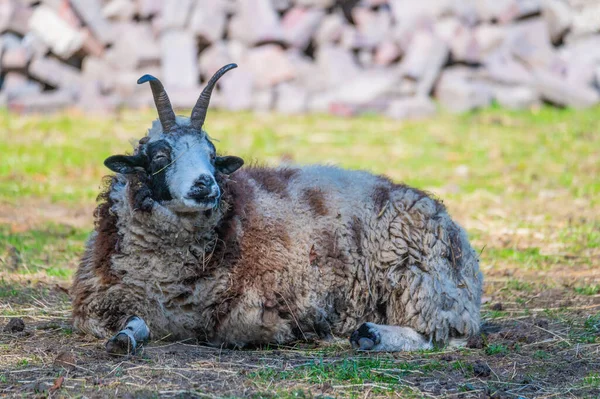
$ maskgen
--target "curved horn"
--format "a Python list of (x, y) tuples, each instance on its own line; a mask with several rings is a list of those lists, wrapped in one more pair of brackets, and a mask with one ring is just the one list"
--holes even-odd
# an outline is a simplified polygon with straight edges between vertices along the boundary
[(167, 132), (176, 126), (176, 117), (167, 94), (161, 82), (154, 76), (146, 74), (138, 79), (137, 83), (142, 84), (149, 81), (153, 95), (154, 100), (158, 113), (160, 122), (163, 128), (163, 132)]
[(218, 80), (228, 71), (237, 67), (238, 66), (233, 63), (225, 66), (218, 70), (211, 78), (202, 92), (193, 109), (191, 115), (191, 126), (200, 131), (204, 123), (208, 108), (212, 91)]

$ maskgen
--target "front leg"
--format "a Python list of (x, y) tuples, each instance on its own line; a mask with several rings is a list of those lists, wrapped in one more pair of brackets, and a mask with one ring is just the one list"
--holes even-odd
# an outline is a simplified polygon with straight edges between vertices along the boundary
[(137, 316), (130, 316), (126, 322), (124, 328), (107, 341), (106, 346), (107, 352), (111, 354), (135, 354), (138, 347), (139, 347), (148, 341), (150, 337), (150, 331), (144, 320)]

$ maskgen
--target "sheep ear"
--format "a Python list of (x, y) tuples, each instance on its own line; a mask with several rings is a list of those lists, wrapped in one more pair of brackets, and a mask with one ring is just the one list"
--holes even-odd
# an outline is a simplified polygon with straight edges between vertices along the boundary
[(130, 174), (135, 172), (137, 170), (134, 168), (143, 166), (143, 157), (139, 155), (130, 156), (122, 155), (115, 155), (111, 156), (104, 161), (104, 165), (114, 172), (124, 174)]
[(224, 156), (222, 157), (216, 157), (215, 162), (215, 166), (218, 171), (224, 174), (231, 174), (240, 168), (244, 163), (243, 159), (236, 156)]

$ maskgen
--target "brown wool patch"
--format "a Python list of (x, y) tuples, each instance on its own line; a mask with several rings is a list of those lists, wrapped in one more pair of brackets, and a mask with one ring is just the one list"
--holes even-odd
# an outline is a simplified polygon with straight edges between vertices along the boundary
[(94, 262), (94, 268), (96, 273), (100, 278), (102, 283), (108, 285), (116, 284), (120, 279), (115, 275), (111, 269), (111, 258), (118, 250), (118, 244), (119, 238), (117, 226), (117, 216), (111, 213), (110, 210), (114, 203), (108, 196), (117, 179), (114, 176), (105, 177), (106, 188), (98, 197), (99, 204), (94, 213), (95, 221), (95, 228), (97, 233), (92, 254)]
[(462, 264), (462, 255), (463, 257), (460, 233), (456, 227), (452, 226), (448, 231), (449, 242), (450, 250), (450, 260), (455, 270), (456, 269), (460, 269), (460, 265)]
[(425, 191), (402, 184), (395, 183), (387, 177), (382, 175), (377, 176), (377, 177), (381, 184), (376, 186), (374, 189), (371, 197), (375, 205), (378, 212), (381, 211), (389, 199), (392, 192), (404, 191), (410, 190), (418, 195), (419, 199), (412, 204), (411, 208), (421, 199), (426, 197), (434, 201), (436, 209), (436, 213), (444, 212), (446, 209), (442, 202), (429, 193)]
[(350, 226), (354, 243), (356, 247), (357, 252), (359, 256), (363, 256), (362, 240), (363, 234), (363, 226), (362, 222), (358, 217), (354, 216), (350, 222)]
[(287, 191), (290, 180), (298, 173), (298, 169), (288, 168), (273, 169), (264, 167), (253, 167), (245, 169), (247, 176), (256, 181), (259, 186), (266, 191), (272, 193), (277, 194), (285, 198), (289, 196)]
[(371, 198), (375, 205), (375, 210), (378, 212), (382, 210), (384, 206), (388, 203), (390, 196), (390, 187), (387, 185), (377, 185), (374, 189)]
[(326, 200), (323, 191), (319, 188), (310, 188), (303, 191), (302, 198), (305, 202), (307, 202), (312, 212), (316, 216), (325, 216), (329, 213), (326, 204)]

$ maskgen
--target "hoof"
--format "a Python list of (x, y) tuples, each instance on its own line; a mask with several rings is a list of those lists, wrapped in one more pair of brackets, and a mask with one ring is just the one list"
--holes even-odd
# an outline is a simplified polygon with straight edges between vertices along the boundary
[(132, 334), (127, 330), (123, 330), (118, 333), (107, 341), (105, 347), (107, 352), (112, 355), (134, 355), (136, 352), (136, 348), (137, 344)]
[(354, 349), (362, 350), (366, 351), (371, 350), (380, 343), (381, 339), (380, 334), (378, 330), (376, 325), (372, 323), (363, 323), (357, 330), (353, 332), (350, 338), (350, 343)]

